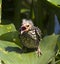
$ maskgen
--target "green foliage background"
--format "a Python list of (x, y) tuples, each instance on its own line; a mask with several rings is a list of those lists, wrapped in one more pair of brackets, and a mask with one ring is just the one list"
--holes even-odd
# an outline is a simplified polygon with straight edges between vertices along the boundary
[[(53, 34), (54, 32), (55, 22), (54, 24), (55, 19), (54, 18), (56, 14), (57, 16), (60, 24), (60, 1), (58, 0), (0, 0), (0, 63), (3, 64), (60, 64), (60, 36), (58, 33), (57, 35)], [(21, 22), (23, 18), (32, 19), (35, 25), (39, 27), (41, 29), (42, 33), (42, 37), (43, 37), (42, 41), (40, 41), (40, 46), (42, 53), (43, 54), (39, 57), (34, 53), (36, 52), (32, 52), (22, 53), (21, 50), (21, 44), (20, 44), (21, 42), (18, 36), (19, 32), (18, 31), (21, 24)]]

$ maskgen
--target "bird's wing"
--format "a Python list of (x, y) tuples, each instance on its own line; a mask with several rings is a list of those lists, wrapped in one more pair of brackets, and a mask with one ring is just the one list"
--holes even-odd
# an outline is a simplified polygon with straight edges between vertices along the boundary
[(37, 26), (35, 30), (38, 40), (39, 39), (40, 41), (41, 37), (41, 31)]

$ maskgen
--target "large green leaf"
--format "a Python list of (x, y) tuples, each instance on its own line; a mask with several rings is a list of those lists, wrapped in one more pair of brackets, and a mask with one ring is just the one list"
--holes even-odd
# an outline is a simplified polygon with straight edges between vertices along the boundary
[[(21, 51), (21, 46), (20, 46), (15, 43), (20, 43), (22, 42), (17, 40), (19, 40), (18, 33), (15, 28), (13, 24), (8, 24), (10, 25), (1, 25), (0, 30), (1, 34), (0, 35), (1, 35), (0, 40), (0, 60), (1, 60), (6, 64), (47, 64), (51, 57), (52, 59), (53, 55), (54, 57), (55, 51), (54, 52), (57, 41), (57, 37), (59, 36), (52, 34), (54, 35), (47, 36), (43, 38), (40, 44), (41, 52), (42, 50), (42, 54), (39, 58), (37, 55), (35, 52), (36, 51), (30, 52), (27, 51), (26, 53), (21, 52), (22, 50)], [(6, 28), (11, 26), (13, 28), (8, 28), (8, 29)]]
[(0, 25), (0, 40), (6, 41), (15, 42), (17, 45), (19, 41), (18, 35), (18, 32), (16, 30), (14, 25), (12, 24), (8, 24), (10, 25)]
[(60, 5), (60, 0), (46, 0), (57, 6)]

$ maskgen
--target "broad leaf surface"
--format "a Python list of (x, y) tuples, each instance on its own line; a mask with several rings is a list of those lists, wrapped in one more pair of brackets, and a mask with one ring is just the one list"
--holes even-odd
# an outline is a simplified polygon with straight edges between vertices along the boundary
[(42, 54), (39, 58), (37, 55), (35, 52), (36, 51), (24, 53), (21, 52), (21, 46), (16, 44), (16, 43), (20, 44), (21, 42), (19, 39), (17, 30), (15, 28), (13, 24), (8, 24), (10, 25), (0, 25), (0, 59), (4, 61), (5, 64), (47, 64), (49, 60), (50, 60), (53, 55), (54, 57), (55, 51), (54, 52), (57, 41), (57, 37), (59, 36), (53, 34), (53, 35), (48, 36), (44, 37), (40, 43), (40, 47), (42, 52)]

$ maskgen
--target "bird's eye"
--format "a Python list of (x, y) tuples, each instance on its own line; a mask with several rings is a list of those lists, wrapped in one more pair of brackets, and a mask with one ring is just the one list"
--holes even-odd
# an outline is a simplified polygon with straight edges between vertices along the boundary
[(29, 25), (26, 26), (29, 27)]

